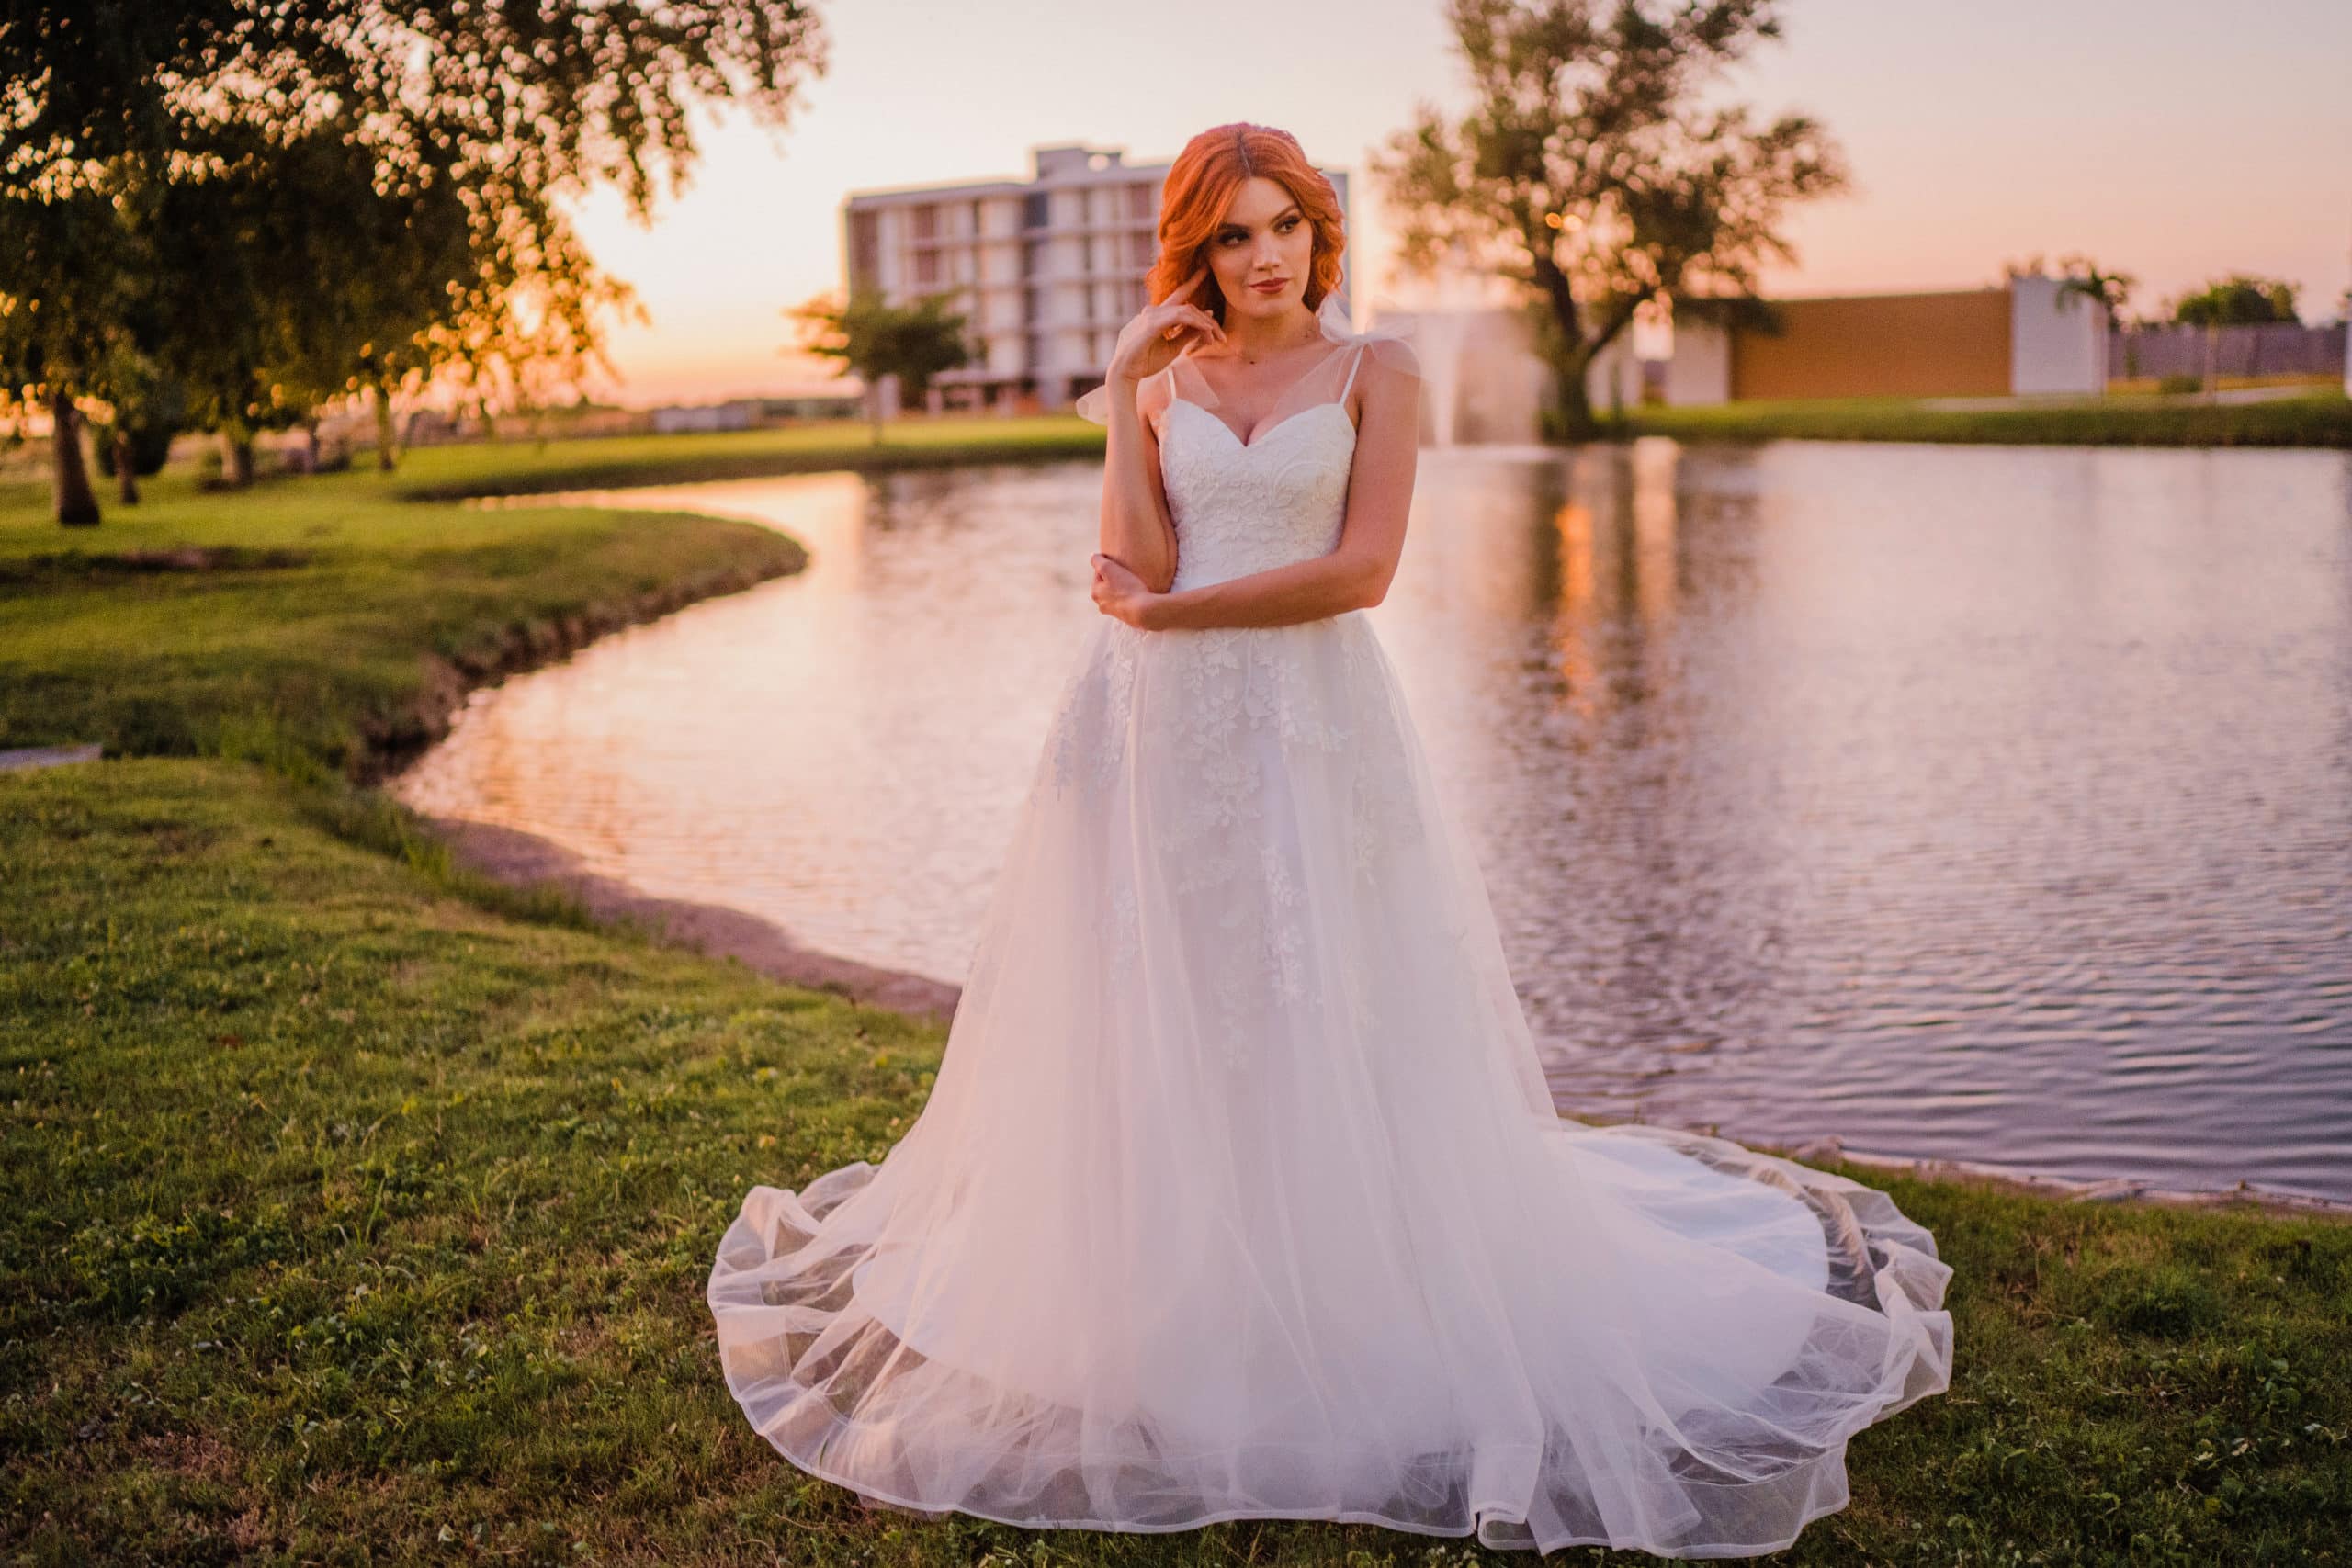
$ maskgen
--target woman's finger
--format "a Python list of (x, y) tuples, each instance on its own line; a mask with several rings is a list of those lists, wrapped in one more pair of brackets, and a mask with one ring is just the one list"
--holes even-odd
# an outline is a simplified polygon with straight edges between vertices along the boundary
[(1165, 299), (1157, 303), (1162, 305), (1170, 304), (1185, 299), (1194, 293), (1209, 275), (1209, 269), (1204, 265), (1184, 282), (1175, 287)]

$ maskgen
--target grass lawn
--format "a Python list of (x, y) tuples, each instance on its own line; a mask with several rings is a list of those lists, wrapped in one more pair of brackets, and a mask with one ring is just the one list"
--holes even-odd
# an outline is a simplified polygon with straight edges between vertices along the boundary
[[(487, 886), (459, 873), (398, 807), (341, 780), (437, 661), (468, 680), (467, 650), (790, 566), (789, 542), (747, 525), (584, 510), (477, 511), (399, 502), (373, 477), (338, 476), (209, 497), (174, 489), (85, 534), (0, 510), (0, 672), (11, 739), (105, 738), (125, 751), (182, 751), (0, 778), (0, 1562), (1032, 1563), (1415, 1563), (1528, 1560), (1366, 1526), (1244, 1520), (1165, 1536), (1046, 1532), (874, 1514), (792, 1468), (748, 1429), (721, 1382), (701, 1291), (718, 1237), (750, 1183), (797, 1184), (850, 1158), (879, 1159), (922, 1106), (944, 1031), (590, 925), (565, 903)], [(1954, 1386), (1856, 1439), (1851, 1506), (1810, 1526), (1781, 1562), (1917, 1564), (2342, 1562), (2352, 1495), (2352, 1224), (2239, 1213), (2075, 1204), (1847, 1168), (1931, 1228), (1953, 1268)], [(200, 570), (98, 564), (91, 552), (221, 550)]]
[(678, 514), (545, 508), (485, 509), (406, 502), (374, 473), (267, 480), (243, 493), (198, 493), (186, 477), (152, 481), (140, 507), (111, 506), (96, 529), (62, 529), (52, 521), (45, 490), (21, 485), (0, 490), (0, 748), (96, 740), (117, 754), (207, 754), (288, 749), (351, 773), (433, 736), (467, 682), (551, 656), (604, 630), (802, 566), (807, 553), (788, 536), (745, 523)]
[(1918, 400), (1888, 398), (1758, 401), (1676, 409), (1651, 405), (1629, 411), (1621, 433), (1627, 435), (1662, 434), (1687, 440), (1830, 439), (1963, 443), (2352, 447), (2352, 397), (2324, 389), (2311, 393), (2255, 403), (2208, 405), (2188, 397), (2115, 393), (2095, 402), (1976, 410), (1923, 408)]
[(417, 448), (405, 456), (392, 488), (407, 497), (427, 499), (680, 482), (848, 468), (874, 471), (980, 461), (1032, 461), (1102, 455), (1105, 431), (1076, 415), (1002, 416), (973, 415), (888, 423), (882, 445), (875, 446), (863, 422), (827, 422), (752, 431), (465, 445)]
[[(0, 1550), (35, 1562), (455, 1559), (561, 1562), (970, 1562), (1049, 1542), (1047, 1562), (1426, 1562), (1433, 1542), (1364, 1527), (1235, 1522), (1195, 1535), (1111, 1538), (868, 1516), (842, 1490), (800, 1476), (749, 1431), (720, 1382), (700, 1291), (718, 1236), (751, 1181), (794, 1185), (847, 1158), (878, 1158), (921, 1107), (943, 1038), (938, 1031), (613, 933), (491, 913), (417, 867), (362, 847), (329, 797), (246, 763), (171, 760), (109, 762), (0, 779), (0, 1011), (7, 1079), (0, 1223)], [(1954, 1264), (1955, 1386), (1856, 1440), (1851, 1506), (1808, 1528), (1789, 1562), (2340, 1562), (2352, 1493), (2352, 1225), (2008, 1198), (1962, 1185), (1889, 1181)]]

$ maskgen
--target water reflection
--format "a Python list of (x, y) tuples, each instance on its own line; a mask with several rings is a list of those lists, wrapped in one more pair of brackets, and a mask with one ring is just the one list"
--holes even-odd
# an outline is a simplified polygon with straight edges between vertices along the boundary
[[(2352, 464), (2340, 454), (1786, 445), (1749, 450), (1645, 443), (1575, 454), (1489, 448), (1427, 452), (1404, 565), (1375, 620), (1405, 681), (1442, 784), (1478, 840), (1511, 962), (1563, 1106), (1789, 1140), (1834, 1131), (1858, 1149), (2210, 1187), (2238, 1181), (2352, 1199)], [(1095, 614), (1085, 590), (1100, 469), (1080, 464), (860, 478), (841, 474), (632, 493), (632, 500), (756, 516), (792, 530), (815, 557), (805, 574), (632, 631), (479, 698), (452, 737), (400, 784), (416, 805), (537, 830), (651, 891), (753, 908), (822, 947), (957, 979), (1074, 647)]]

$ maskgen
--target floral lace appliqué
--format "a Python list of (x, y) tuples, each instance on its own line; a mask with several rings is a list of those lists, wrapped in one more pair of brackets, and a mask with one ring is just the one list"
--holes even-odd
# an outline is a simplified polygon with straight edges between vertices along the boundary
[[(1306, 908), (1309, 852), (1351, 866), (1358, 897), (1377, 897), (1389, 855), (1423, 835), (1390, 671), (1365, 615), (1356, 611), (1294, 626), (1144, 631), (1107, 621), (1064, 694), (1048, 742), (1051, 784), (1098, 807), (1107, 844), (1138, 843), (1146, 876), (1158, 868), (1177, 933), (1196, 933), (1188, 953), (1223, 1062), (1240, 1071), (1300, 1013), (1340, 1003), (1363, 1026), (1361, 977), (1316, 976), (1312, 931), (1347, 912)], [(1178, 543), (1177, 588), (1216, 582), (1330, 552), (1340, 538), (1355, 433), (1342, 403), (1319, 404), (1290, 415), (1246, 447), (1207, 411), (1179, 400), (1159, 413), (1160, 459)], [(1114, 985), (1128, 982), (1147, 944), (1137, 888), (1125, 864), (1110, 876), (1105, 939)]]

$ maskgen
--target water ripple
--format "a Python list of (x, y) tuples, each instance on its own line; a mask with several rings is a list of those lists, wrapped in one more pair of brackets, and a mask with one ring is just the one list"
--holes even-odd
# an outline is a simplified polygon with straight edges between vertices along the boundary
[[(1511, 964), (1565, 1109), (1690, 1122), (1772, 1141), (1838, 1134), (1854, 1149), (2056, 1174), (2352, 1197), (2352, 461), (2341, 454), (1788, 444), (1741, 451), (1646, 442), (1574, 454), (1426, 452), (1405, 563), (1376, 617), (1448, 793), (1479, 846)], [(871, 477), (823, 475), (636, 492), (630, 498), (770, 520), (812, 547), (809, 571), (621, 635), (475, 699), (450, 738), (398, 784), (417, 806), (539, 831), (650, 891), (754, 909), (824, 948), (959, 979), (1063, 672), (1095, 613), (1085, 592), (1100, 469), (1075, 463)]]

